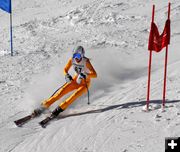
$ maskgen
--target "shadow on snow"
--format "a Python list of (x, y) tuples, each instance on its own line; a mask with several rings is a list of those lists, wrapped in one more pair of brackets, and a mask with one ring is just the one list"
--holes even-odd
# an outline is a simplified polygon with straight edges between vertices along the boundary
[[(102, 108), (94, 110), (90, 110), (85, 112), (81, 112), (72, 114), (62, 115), (59, 116), (59, 119), (63, 119), (68, 117), (77, 116), (88, 114), (100, 113), (115, 109), (118, 110), (122, 109), (131, 108), (140, 107), (146, 105), (146, 101), (139, 101), (137, 102), (132, 102), (126, 103), (115, 105), (111, 105), (104, 108)], [(162, 104), (162, 100), (152, 100), (151, 99), (150, 104), (154, 103), (155, 104), (161, 105)], [(166, 103), (167, 104), (180, 102), (180, 100), (167, 100)]]

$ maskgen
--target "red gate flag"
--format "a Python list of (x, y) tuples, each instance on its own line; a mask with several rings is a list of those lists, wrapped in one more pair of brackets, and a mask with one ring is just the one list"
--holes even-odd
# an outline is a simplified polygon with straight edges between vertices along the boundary
[(151, 51), (153, 50), (157, 52), (159, 52), (165, 47), (169, 44), (170, 44), (170, 19), (166, 19), (168, 20), (166, 21), (164, 29), (162, 34), (160, 35), (157, 27), (155, 23), (153, 21), (151, 24), (151, 28), (149, 38), (148, 50), (152, 50)]
[(170, 8), (171, 4), (169, 1), (168, 8), (168, 18), (165, 24), (164, 29), (162, 34), (160, 35), (157, 27), (155, 23), (154, 23), (155, 5), (153, 5), (152, 15), (151, 28), (149, 38), (148, 51), (149, 49), (149, 58), (148, 75), (147, 93), (147, 98), (146, 107), (147, 111), (149, 110), (150, 88), (151, 69), (152, 57), (152, 51), (159, 52), (165, 47), (166, 47), (165, 57), (165, 61), (164, 78), (163, 96), (162, 105), (164, 110), (165, 105), (166, 89), (167, 70), (168, 50), (168, 44), (170, 44)]

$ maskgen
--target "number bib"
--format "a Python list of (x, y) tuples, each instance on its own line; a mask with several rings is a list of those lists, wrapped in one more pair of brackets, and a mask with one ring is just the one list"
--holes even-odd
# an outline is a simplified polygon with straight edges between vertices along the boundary
[(75, 60), (75, 59), (72, 60), (72, 64), (74, 69), (77, 74), (84, 73), (88, 72), (87, 71), (86, 62), (87, 59), (86, 58), (82, 58), (82, 59), (78, 64)]

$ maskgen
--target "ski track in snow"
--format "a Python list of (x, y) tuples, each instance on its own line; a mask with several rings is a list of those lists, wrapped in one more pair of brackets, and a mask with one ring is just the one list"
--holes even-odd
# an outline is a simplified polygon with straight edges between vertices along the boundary
[[(16, 0), (13, 5), (14, 13), (13, 17), (14, 43), (15, 57), (10, 57), (8, 53), (9, 40), (8, 15), (1, 11), (0, 16), (0, 99), (0, 152), (47, 152), (51, 151), (56, 152), (140, 152), (164, 152), (164, 137), (179, 136), (180, 118), (180, 90), (178, 85), (180, 81), (179, 60), (179, 50), (180, 2), (177, 0), (172, 0), (171, 22), (172, 32), (171, 43), (169, 47), (168, 72), (167, 83), (167, 106), (164, 112), (161, 111), (161, 105), (163, 81), (164, 51), (160, 52), (159, 54), (153, 53), (152, 73), (151, 82), (151, 101), (150, 105), (152, 109), (150, 112), (142, 112), (143, 108), (146, 103), (147, 72), (148, 56), (147, 46), (151, 17), (151, 9), (153, 2), (156, 4), (155, 20), (161, 32), (167, 16), (167, 2), (162, 0), (158, 1), (142, 0), (134, 1), (136, 0), (83, 0), (53, 0), (49, 1), (32, 0), (28, 2), (21, 0)], [(71, 49), (77, 45), (81, 45), (85, 46), (87, 54), (98, 73), (98, 78), (93, 80), (90, 91), (91, 95), (91, 104), (86, 106), (87, 96), (85, 95), (77, 101), (56, 120), (49, 124), (46, 129), (42, 129), (38, 124), (45, 116), (33, 120), (26, 124), (21, 128), (16, 127), (13, 123), (13, 121), (31, 112), (34, 107), (40, 104), (40, 102), (49, 97), (52, 93), (59, 85), (64, 83), (63, 72), (63, 68), (71, 54)], [(52, 109), (60, 102), (60, 101), (53, 105)]]

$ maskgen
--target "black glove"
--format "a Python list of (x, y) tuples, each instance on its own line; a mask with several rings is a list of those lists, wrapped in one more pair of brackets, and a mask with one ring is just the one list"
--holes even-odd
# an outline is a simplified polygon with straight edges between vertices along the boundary
[(82, 73), (80, 73), (80, 77), (84, 79), (86, 79), (86, 75)]
[(65, 76), (65, 79), (67, 83), (73, 80), (71, 75), (67, 73)]

